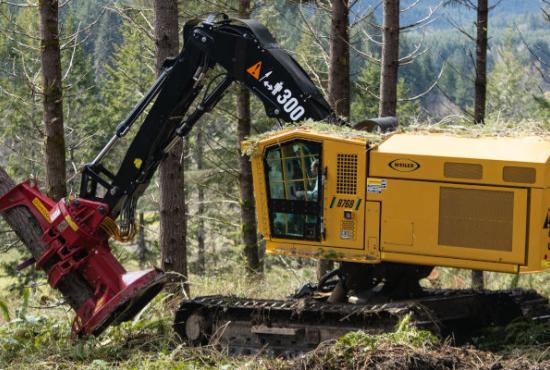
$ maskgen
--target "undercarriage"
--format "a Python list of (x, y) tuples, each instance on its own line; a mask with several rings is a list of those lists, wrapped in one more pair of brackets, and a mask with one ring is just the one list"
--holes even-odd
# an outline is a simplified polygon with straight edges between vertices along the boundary
[(446, 289), (422, 289), (418, 283), (419, 277), (426, 277), (432, 268), (391, 264), (382, 265), (378, 268), (355, 264), (343, 264), (340, 268), (324, 276), (317, 285), (308, 284), (297, 291), (295, 295), (285, 300), (254, 299), (217, 296), (206, 296), (183, 301), (176, 314), (174, 328), (178, 335), (190, 345), (216, 345), (232, 354), (247, 354), (263, 353), (276, 356), (292, 357), (315, 349), (321, 342), (339, 337), (349, 332), (360, 330), (373, 334), (393, 331), (401, 320), (408, 316), (412, 325), (427, 330), (442, 338), (450, 337), (458, 344), (466, 342), (482, 328), (505, 325), (516, 319), (545, 320), (550, 317), (550, 310), (547, 299), (533, 291), (516, 289), (499, 291)]

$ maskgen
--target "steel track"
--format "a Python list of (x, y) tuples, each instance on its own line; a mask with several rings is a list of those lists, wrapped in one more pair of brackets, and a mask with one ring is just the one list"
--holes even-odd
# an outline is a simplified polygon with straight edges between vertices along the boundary
[(438, 290), (424, 290), (425, 296), (420, 298), (377, 304), (332, 304), (311, 299), (268, 300), (218, 296), (206, 296), (183, 301), (177, 312), (174, 327), (179, 336), (190, 345), (217, 345), (232, 354), (250, 354), (262, 352), (272, 355), (291, 357), (310, 351), (324, 341), (339, 337), (351, 331), (362, 330), (371, 333), (391, 332), (404, 316), (411, 314), (411, 324), (431, 331), (441, 337), (452, 336), (457, 343), (465, 342), (479, 329), (494, 325), (504, 325), (519, 317), (544, 321), (550, 317), (550, 310), (547, 299), (533, 291), (515, 289), (504, 291)]

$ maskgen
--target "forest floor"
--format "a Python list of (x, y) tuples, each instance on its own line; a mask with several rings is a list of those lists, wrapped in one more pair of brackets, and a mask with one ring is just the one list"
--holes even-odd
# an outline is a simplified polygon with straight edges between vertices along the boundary
[[(43, 284), (19, 292), (8, 289), (15, 281), (0, 278), (0, 369), (110, 369), (114, 368), (133, 369), (311, 369), (491, 369), (550, 369), (550, 324), (515, 323), (506, 328), (494, 328), (473, 339), (470, 345), (456, 348), (450, 340), (442, 341), (403, 322), (393, 333), (378, 335), (351, 333), (337, 340), (324, 343), (316, 350), (302, 357), (291, 360), (273, 359), (260, 355), (245, 357), (230, 357), (212, 347), (190, 348), (178, 343), (171, 328), (174, 309), (183, 297), (166, 293), (161, 294), (134, 320), (112, 328), (98, 338), (75, 340), (70, 337), (70, 325), (73, 313), (64, 306), (59, 306), (49, 287)], [(192, 275), (190, 281), (193, 295), (221, 294), (265, 298), (283, 298), (303, 283), (315, 279), (312, 266), (300, 267), (293, 262), (275, 258), (262, 280), (248, 281), (236, 262), (227, 264), (223, 268), (204, 277)], [(433, 286), (467, 287), (469, 272), (438, 268), (426, 284)], [(521, 277), (518, 285), (526, 287), (540, 287), (539, 292), (548, 295), (550, 273)], [(489, 288), (504, 288), (512, 285), (512, 277), (500, 274), (487, 274), (486, 278)]]

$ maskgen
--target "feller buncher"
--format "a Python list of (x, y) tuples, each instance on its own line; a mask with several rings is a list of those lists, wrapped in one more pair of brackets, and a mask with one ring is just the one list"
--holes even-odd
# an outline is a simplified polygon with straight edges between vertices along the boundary
[[(546, 300), (532, 291), (487, 291), (422, 289), (418, 282), (436, 265), (516, 274), (542, 271), (550, 267), (550, 144), (540, 139), (481, 138), (475, 139), (433, 135), (392, 135), (379, 145), (349, 130), (343, 135), (311, 129), (293, 128), (271, 134), (256, 142), (243, 143), (251, 155), (258, 224), (269, 253), (336, 260), (340, 267), (321, 278), (318, 284), (308, 284), (287, 300), (263, 300), (215, 296), (184, 300), (176, 313), (174, 329), (188, 344), (220, 343), (236, 353), (250, 353), (265, 349), (277, 354), (292, 355), (310, 350), (324, 340), (358, 329), (376, 332), (390, 329), (407, 313), (415, 324), (458, 339), (481, 326), (507, 323), (518, 317), (545, 319), (548, 313)], [(136, 204), (166, 153), (189, 132), (204, 113), (211, 111), (233, 81), (247, 88), (263, 102), (267, 116), (293, 124), (307, 119), (343, 125), (308, 76), (290, 55), (279, 47), (267, 29), (255, 21), (230, 18), (223, 14), (214, 14), (191, 21), (184, 26), (184, 48), (178, 56), (165, 62), (163, 72), (142, 100), (135, 106), (94, 160), (83, 168), (79, 197), (53, 202), (30, 181), (20, 184), (0, 198), (0, 211), (21, 207), (43, 232), (42, 245), (22, 267), (35, 263), (47, 273), (50, 286), (59, 289), (76, 313), (72, 331), (79, 336), (98, 335), (109, 325), (130, 319), (160, 291), (167, 277), (158, 269), (128, 273), (110, 252), (109, 238), (123, 240), (132, 237)], [(109, 157), (118, 152), (112, 149), (132, 130), (130, 142), (115, 171)], [(225, 72), (209, 78), (214, 67)], [(132, 126), (145, 111), (145, 116), (139, 125)]]

